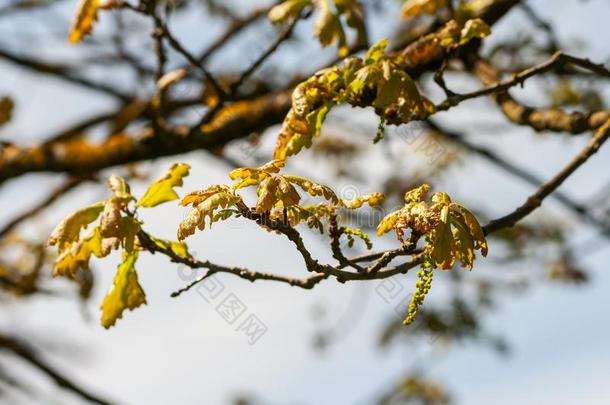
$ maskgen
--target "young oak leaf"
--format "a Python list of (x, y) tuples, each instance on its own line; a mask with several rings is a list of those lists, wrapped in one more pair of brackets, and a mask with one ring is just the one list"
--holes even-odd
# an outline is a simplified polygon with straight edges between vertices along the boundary
[(431, 243), (431, 256), (439, 267), (444, 270), (451, 269), (455, 263), (456, 255), (455, 241), (451, 229), (451, 225), (449, 221), (449, 208), (446, 206), (441, 209), (440, 220), (437, 225), (432, 231), (430, 235)]
[(304, 206), (295, 205), (288, 207), (284, 211), (284, 207), (279, 207), (272, 210), (269, 215), (269, 218), (273, 220), (278, 220), (286, 222), (289, 226), (294, 227), (302, 223), (306, 223), (310, 229), (318, 229), (320, 233), (323, 233), (324, 228), (320, 218), (326, 216), (318, 208), (318, 206)]
[(74, 21), (69, 34), (69, 42), (73, 44), (77, 43), (86, 35), (92, 31), (94, 22), (97, 20), (98, 10), (100, 6), (100, 0), (80, 0)]
[(415, 119), (424, 119), (436, 111), (434, 104), (420, 93), (414, 81), (405, 71), (399, 56), (386, 56), (385, 51), (389, 41), (383, 39), (371, 47), (364, 58), (352, 57), (345, 59), (343, 64), (320, 70), (308, 79), (299, 84), (292, 93), (292, 106), (285, 118), (278, 136), (274, 152), (274, 159), (284, 159), (289, 156), (299, 153), (302, 149), (311, 147), (314, 138), (320, 136), (323, 123), (331, 109), (338, 105), (345, 103), (360, 107), (374, 107), (377, 114), (386, 121), (393, 124), (405, 123)]
[(197, 204), (193, 204), (193, 208), (186, 217), (179, 225), (177, 233), (178, 240), (181, 241), (187, 237), (195, 233), (195, 229), (205, 230), (205, 218), (210, 217), (210, 225), (216, 220), (223, 219), (214, 216), (215, 211), (221, 208), (227, 208), (235, 205), (239, 203), (243, 204), (241, 197), (228, 191), (218, 191), (218, 192), (210, 194), (204, 199), (199, 201)]
[(260, 184), (257, 191), (258, 197), (256, 208), (257, 213), (262, 213), (270, 211), (274, 206), (290, 207), (288, 206), (298, 205), (300, 200), (300, 196), (294, 187), (284, 176), (276, 175), (269, 178)]
[(291, 183), (296, 185), (312, 196), (321, 196), (334, 204), (338, 204), (340, 200), (337, 196), (334, 191), (327, 186), (319, 184), (313, 181), (300, 176), (284, 175), (283, 177)]
[(65, 218), (58, 224), (49, 237), (47, 244), (50, 246), (58, 245), (60, 253), (70, 246), (79, 239), (80, 231), (98, 218), (104, 209), (104, 202), (99, 202), (88, 207), (77, 211)]
[(420, 186), (411, 190), (406, 192), (404, 196), (404, 199), (407, 204), (412, 203), (416, 203), (421, 202), (430, 190), (430, 186), (424, 183)]
[(149, 207), (153, 207), (166, 202), (175, 200), (179, 198), (178, 194), (174, 190), (175, 187), (181, 187), (183, 184), (183, 178), (189, 175), (190, 166), (187, 164), (173, 164), (164, 176), (160, 178), (150, 185), (146, 192), (136, 204), (136, 206)]
[(123, 200), (119, 198), (113, 197), (105, 202), (100, 221), (100, 232), (103, 238), (119, 238), (121, 235), (121, 217), (122, 219), (121, 211), (124, 206)]
[(58, 256), (55, 262), (53, 276), (64, 276), (73, 277), (79, 269), (85, 271), (89, 269), (89, 261), (92, 254), (99, 258), (106, 256), (102, 249), (102, 239), (100, 233), (99, 227), (95, 227), (89, 235), (76, 243), (71, 248), (66, 250)]
[(122, 177), (115, 175), (111, 175), (108, 180), (108, 186), (113, 193), (114, 197), (123, 201), (124, 205), (130, 201), (135, 199), (131, 194), (129, 185), (127, 183)]
[(121, 218), (119, 227), (116, 236), (104, 237), (102, 235), (100, 226), (96, 226), (86, 237), (82, 238), (75, 243), (68, 249), (64, 250), (58, 257), (55, 262), (54, 271), (53, 276), (64, 276), (73, 277), (79, 269), (85, 271), (89, 269), (89, 262), (91, 255), (101, 258), (108, 255), (120, 246), (127, 252), (132, 252), (135, 248), (136, 235), (141, 228), (141, 223), (132, 217), (127, 216)]
[(347, 25), (355, 30), (356, 30), (356, 45), (361, 46), (366, 46), (368, 41), (367, 29), (365, 22), (363, 6), (358, 0), (335, 0), (335, 3), (338, 13), (345, 16)]
[(230, 188), (225, 185), (213, 185), (203, 190), (200, 190), (192, 192), (188, 194), (184, 197), (180, 203), (181, 206), (191, 205), (195, 206), (199, 204), (204, 201), (211, 196), (220, 192), (225, 192), (230, 193)]
[(386, 233), (390, 231), (395, 227), (396, 223), (401, 215), (403, 215), (402, 209), (393, 212), (387, 215), (382, 219), (378, 225), (377, 230), (377, 236), (381, 236)]
[(68, 39), (71, 44), (77, 43), (82, 40), (83, 37), (91, 33), (94, 24), (98, 17), (98, 10), (107, 10), (120, 7), (122, 1), (118, 0), (80, 0), (77, 9), (76, 15), (73, 23), (71, 27)]
[(273, 24), (277, 24), (284, 23), (299, 16), (303, 9), (307, 6), (312, 4), (312, 0), (287, 0), (271, 8), (268, 14), (268, 18)]
[(186, 243), (182, 242), (170, 241), (154, 237), (155, 236), (149, 235), (150, 238), (154, 244), (163, 249), (168, 250), (181, 257), (186, 258), (192, 258), (187, 246)]
[(257, 184), (267, 178), (272, 174), (278, 173), (286, 164), (286, 159), (275, 159), (258, 168), (252, 168), (248, 167), (235, 169), (229, 173), (229, 177), (233, 180), (240, 179), (242, 180), (232, 187), (235, 190), (252, 185)]
[(328, 46), (337, 42), (339, 46), (339, 55), (343, 57), (347, 55), (348, 51), (345, 34), (338, 15), (332, 11), (328, 0), (321, 0), (318, 2), (320, 9), (320, 13), (314, 25), (314, 35), (324, 47)]
[(406, 229), (410, 229), (420, 235), (425, 236), (427, 242), (426, 251), (434, 265), (444, 270), (449, 270), (454, 266), (456, 259), (460, 259), (461, 266), (472, 269), (475, 257), (474, 250), (480, 250), (483, 257), (487, 255), (488, 248), (482, 229), (473, 214), (464, 207), (451, 201), (450, 197), (445, 193), (436, 193), (431, 197), (432, 205), (423, 200), (429, 191), (429, 186), (425, 184), (406, 193), (404, 207), (387, 215), (378, 225), (377, 232), (379, 236), (393, 229), (396, 233), (399, 240), (402, 240)]
[(146, 303), (145, 293), (139, 283), (135, 265), (138, 255), (137, 250), (130, 253), (123, 252), (123, 261), (119, 266), (115, 276), (113, 285), (108, 292), (101, 305), (102, 314), (101, 321), (102, 326), (107, 329), (113, 326), (118, 319), (122, 318), (123, 312), (127, 309), (132, 310)]
[(447, 3), (447, 0), (407, 0), (404, 4), (400, 14), (404, 18), (414, 17), (418, 16), (422, 14), (434, 15), (439, 9), (446, 7)]
[(382, 193), (375, 192), (375, 193), (366, 194), (355, 198), (350, 200), (342, 199), (340, 205), (346, 208), (351, 209), (357, 209), (362, 207), (366, 202), (370, 207), (374, 207), (380, 205), (384, 201), (385, 197)]
[(345, 56), (348, 54), (349, 50), (346, 39), (346, 35), (342, 20), (344, 20), (347, 26), (355, 30), (356, 36), (356, 44), (361, 46), (367, 44), (367, 33), (364, 18), (364, 14), (362, 6), (358, 0), (286, 0), (272, 7), (267, 16), (273, 24), (286, 23), (299, 17), (304, 9), (309, 6), (319, 11), (314, 24), (314, 31), (313, 35), (317, 38), (321, 45), (325, 47), (337, 43), (339, 48), (339, 56)]
[(113, 175), (108, 180), (108, 185), (113, 193), (112, 197), (105, 201), (100, 221), (100, 232), (102, 239), (102, 246), (104, 251), (108, 251), (116, 249), (123, 243), (124, 236), (123, 220), (122, 212), (126, 209), (128, 205), (134, 198), (130, 192), (130, 188), (124, 179), (119, 176)]
[(467, 21), (461, 31), (459, 45), (463, 45), (467, 43), (471, 40), (475, 38), (484, 38), (491, 34), (491, 29), (483, 20), (479, 18), (475, 18)]
[(129, 216), (121, 217), (121, 242), (123, 249), (127, 252), (131, 252), (136, 249), (137, 235), (141, 228), (141, 222), (133, 217)]
[(470, 211), (460, 204), (454, 203), (450, 203), (450, 209), (454, 217), (460, 218), (460, 223), (468, 232), (472, 237), (475, 245), (475, 249), (480, 250), (483, 256), (486, 256), (488, 252), (488, 245), (483, 231), (477, 219)]

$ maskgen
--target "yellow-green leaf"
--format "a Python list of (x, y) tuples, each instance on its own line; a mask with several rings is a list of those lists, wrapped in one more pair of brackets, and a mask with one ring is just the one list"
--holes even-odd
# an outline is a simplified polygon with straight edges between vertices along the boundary
[(275, 159), (258, 168), (251, 168), (249, 167), (236, 169), (229, 173), (229, 176), (232, 180), (241, 179), (243, 180), (232, 187), (236, 190), (240, 188), (259, 183), (271, 175), (271, 174), (278, 173), (280, 170), (286, 163), (286, 159)]
[(452, 268), (455, 262), (454, 249), (454, 240), (449, 221), (449, 208), (446, 206), (442, 208), (441, 213), (440, 221), (432, 233), (432, 247), (431, 256), (439, 267), (444, 270), (448, 270)]
[(97, 20), (98, 9), (100, 6), (100, 0), (80, 0), (77, 10), (74, 22), (71, 28), (69, 36), (69, 42), (73, 44), (77, 43), (86, 35), (92, 31), (94, 22)]
[(274, 176), (262, 183), (261, 183), (257, 191), (258, 199), (256, 209), (257, 213), (262, 213), (270, 211), (273, 207), (278, 206), (288, 207), (299, 203), (300, 197), (295, 188), (282, 176)]
[(57, 244), (60, 252), (79, 239), (80, 231), (88, 225), (97, 219), (104, 208), (104, 203), (100, 202), (83, 209), (77, 211), (67, 217), (58, 224), (51, 234), (48, 240), (48, 245), (52, 246)]
[(137, 203), (137, 206), (149, 207), (153, 207), (166, 202), (175, 200), (180, 198), (173, 188), (182, 186), (184, 177), (188, 176), (190, 167), (188, 164), (174, 164), (163, 177), (160, 178), (150, 185), (147, 191)]
[(322, 46), (328, 46), (334, 43), (339, 43), (339, 56), (347, 56), (347, 51), (345, 33), (338, 16), (332, 11), (328, 0), (320, 0), (318, 4), (320, 8), (320, 13), (314, 25), (314, 36), (318, 38)]
[(73, 277), (78, 270), (86, 271), (89, 267), (89, 261), (92, 254), (99, 258), (103, 257), (105, 255), (102, 249), (102, 241), (99, 230), (99, 227), (95, 227), (91, 233), (85, 238), (80, 241), (69, 249), (60, 254), (55, 262), (53, 276), (64, 276)]
[(101, 323), (103, 327), (107, 329), (114, 325), (118, 319), (122, 318), (123, 312), (127, 309), (132, 310), (146, 303), (145, 293), (139, 283), (135, 265), (138, 255), (137, 251), (123, 254), (123, 261), (119, 266), (115, 276), (113, 285), (105, 297), (101, 305), (102, 314)]
[(311, 4), (311, 0), (287, 0), (273, 7), (268, 13), (268, 17), (273, 24), (277, 24), (286, 22), (291, 19), (298, 17), (301, 12), (306, 6)]
[(122, 245), (126, 252), (131, 252), (135, 247), (135, 243), (136, 237), (141, 228), (141, 223), (137, 220), (130, 216), (126, 216), (121, 219), (121, 231)]
[(416, 203), (421, 202), (426, 195), (430, 191), (430, 186), (424, 183), (420, 186), (405, 193), (404, 197), (406, 204), (412, 203)]
[(377, 62), (382, 58), (385, 54), (386, 49), (389, 44), (389, 39), (382, 39), (369, 48), (365, 56), (365, 64), (369, 64)]
[(489, 27), (481, 18), (475, 18), (467, 21), (461, 31), (460, 45), (466, 44), (466, 43), (475, 38), (484, 38), (492, 33)]
[(151, 240), (160, 248), (172, 251), (175, 254), (181, 257), (186, 258), (192, 258), (192, 257), (188, 250), (186, 243), (182, 242), (170, 241), (150, 236)]
[(111, 190), (116, 198), (123, 200), (125, 203), (135, 198), (130, 194), (130, 188), (126, 181), (122, 177), (115, 175), (111, 175), (108, 180), (108, 186)]
[(319, 184), (303, 177), (287, 175), (283, 177), (291, 183), (297, 185), (306, 192), (312, 196), (322, 196), (327, 200), (332, 202), (336, 204), (339, 202), (339, 199), (332, 189), (327, 186)]
[(186, 206), (190, 204), (194, 206), (201, 203), (211, 196), (217, 193), (221, 192), (225, 192), (229, 193), (230, 191), (229, 187), (225, 185), (213, 185), (205, 189), (189, 193), (185, 196), (180, 203), (181, 206)]
[(352, 209), (357, 209), (363, 206), (366, 202), (369, 206), (374, 207), (379, 205), (383, 202), (385, 198), (383, 194), (375, 192), (377, 193), (372, 193), (363, 195), (350, 200), (342, 200), (342, 205), (347, 208)]
[(205, 218), (208, 217), (212, 220), (216, 209), (228, 207), (242, 201), (240, 197), (229, 192), (219, 192), (211, 195), (200, 203), (194, 206), (194, 207), (180, 224), (177, 234), (179, 242), (183, 240), (194, 233), (196, 228), (202, 231), (205, 227)]
[(101, 216), (100, 225), (101, 234), (103, 238), (118, 238), (122, 235), (121, 228), (121, 208), (123, 207), (122, 200), (118, 198), (111, 198), (104, 203), (104, 208)]
[(418, 16), (422, 14), (427, 14), (431, 15), (435, 14), (438, 10), (446, 6), (448, 0), (407, 0), (404, 4), (401, 13), (402, 17), (413, 17)]
[(402, 213), (400, 209), (391, 213), (385, 216), (380, 222), (377, 228), (377, 235), (380, 236), (392, 230)]
[(457, 242), (455, 248), (456, 248), (456, 252), (462, 266), (472, 270), (475, 257), (474, 252), (474, 242), (467, 226), (465, 225), (461, 216), (451, 215), (451, 222), (454, 226), (453, 235)]
[(474, 215), (467, 209), (460, 204), (452, 203), (450, 208), (453, 209), (458, 210), (462, 216), (464, 220), (464, 222), (468, 229), (475, 242), (475, 247), (481, 250), (481, 254), (485, 257), (488, 252), (488, 245), (483, 231), (478, 221)]

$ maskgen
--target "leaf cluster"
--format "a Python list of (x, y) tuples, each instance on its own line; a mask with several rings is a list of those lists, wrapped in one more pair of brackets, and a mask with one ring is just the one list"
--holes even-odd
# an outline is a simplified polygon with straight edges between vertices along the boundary
[[(253, 213), (259, 216), (264, 216), (272, 221), (278, 221), (285, 226), (294, 227), (304, 222), (311, 228), (316, 228), (322, 233), (324, 229), (321, 220), (333, 214), (337, 208), (356, 209), (366, 203), (371, 206), (378, 206), (383, 200), (383, 195), (379, 193), (368, 194), (349, 200), (342, 199), (329, 187), (299, 176), (278, 174), (287, 161), (277, 158), (258, 168), (237, 168), (228, 175), (235, 182), (232, 187), (225, 185), (214, 185), (202, 190), (191, 192), (183, 198), (180, 204), (184, 206), (192, 205), (192, 209), (181, 223), (178, 230), (178, 239), (182, 240), (195, 233), (195, 229), (204, 230), (207, 222), (211, 225), (215, 222), (235, 216), (248, 216)], [(248, 187), (256, 187), (257, 201), (253, 207), (249, 207), (237, 191)], [(302, 204), (302, 192), (311, 197), (321, 197), (325, 202), (312, 205)]]
[(304, 9), (309, 8), (314, 9), (318, 11), (316, 20), (314, 26), (314, 35), (324, 47), (337, 44), (339, 55), (344, 58), (349, 53), (349, 49), (346, 38), (346, 26), (352, 29), (356, 32), (356, 41), (358, 45), (365, 45), (367, 41), (366, 31), (362, 7), (357, 0), (287, 0), (277, 5), (271, 9), (268, 15), (269, 19), (275, 24), (281, 24), (295, 19), (300, 16)]
[[(112, 193), (109, 199), (99, 202), (75, 212), (63, 219), (52, 232), (48, 240), (48, 246), (57, 246), (59, 254), (55, 262), (54, 275), (72, 278), (78, 277), (78, 272), (88, 272), (90, 257), (104, 258), (117, 249), (122, 249), (122, 262), (119, 266), (112, 286), (101, 304), (102, 316), (102, 325), (106, 328), (112, 327), (126, 309), (134, 309), (146, 302), (144, 291), (139, 284), (135, 264), (140, 248), (137, 236), (141, 229), (142, 222), (135, 216), (138, 207), (154, 207), (165, 202), (179, 199), (173, 188), (182, 185), (182, 178), (189, 173), (189, 165), (175, 163), (163, 177), (152, 183), (145, 194), (138, 200), (131, 194), (130, 187), (123, 178), (114, 175), (109, 178), (108, 185)], [(154, 243), (171, 248), (176, 254), (187, 256), (186, 245), (153, 238)]]

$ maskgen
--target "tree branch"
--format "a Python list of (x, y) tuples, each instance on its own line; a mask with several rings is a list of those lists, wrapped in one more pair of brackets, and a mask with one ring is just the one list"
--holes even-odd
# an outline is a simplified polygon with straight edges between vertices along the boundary
[(610, 135), (610, 119), (608, 119), (605, 124), (598, 129), (587, 145), (573, 160), (551, 179), (545, 183), (533, 194), (527, 199), (525, 203), (512, 212), (500, 218), (491, 221), (483, 227), (484, 232), (488, 234), (503, 228), (510, 227), (528, 215), (540, 206), (543, 200), (554, 191), (573, 173), (593, 155), (597, 152)]
[(89, 392), (89, 391), (69, 379), (40, 358), (34, 349), (19, 340), (15, 338), (0, 334), (0, 349), (4, 349), (13, 353), (30, 364), (53, 380), (58, 386), (72, 392), (88, 402), (104, 405), (110, 405), (109, 401)]
[[(508, 119), (517, 124), (530, 126), (537, 131), (549, 130), (574, 134), (578, 134), (598, 128), (603, 125), (610, 116), (610, 111), (600, 111), (587, 114), (580, 112), (567, 112), (559, 108), (549, 109), (537, 109), (518, 103), (507, 91), (501, 91), (492, 95)], [(559, 53), (543, 64), (540, 71), (535, 67), (522, 72), (524, 80), (537, 72), (547, 71), (557, 65), (568, 63), (582, 67), (604, 77), (610, 77), (610, 72), (602, 65), (595, 64), (585, 59), (581, 59)], [(474, 65), (474, 73), (484, 84), (493, 87), (499, 82), (500, 71), (487, 61), (479, 59)], [(509, 82), (497, 85), (500, 90), (506, 90)]]

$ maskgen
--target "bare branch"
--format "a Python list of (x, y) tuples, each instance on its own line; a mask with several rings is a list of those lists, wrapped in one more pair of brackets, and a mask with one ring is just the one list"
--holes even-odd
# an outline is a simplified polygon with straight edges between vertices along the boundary
[(551, 179), (545, 183), (533, 194), (527, 199), (525, 203), (509, 214), (494, 220), (483, 227), (484, 232), (488, 234), (502, 228), (510, 227), (528, 215), (540, 206), (545, 198), (553, 192), (573, 173), (593, 155), (598, 151), (603, 144), (610, 136), (610, 119), (608, 119), (604, 125), (598, 129), (585, 148), (565, 167)]
[[(595, 129), (603, 125), (610, 116), (610, 111), (602, 111), (586, 114), (579, 112), (567, 112), (559, 108), (549, 109), (537, 109), (523, 105), (516, 100), (506, 91), (493, 93), (493, 97), (509, 120), (521, 125), (527, 125), (538, 131), (548, 130), (578, 134)], [(608, 69), (601, 65), (597, 65), (585, 59), (579, 59), (559, 53), (542, 67), (544, 72), (557, 64), (571, 63), (587, 69), (604, 77), (610, 77)], [(499, 80), (500, 71), (487, 61), (479, 60), (474, 65), (474, 72), (484, 84), (494, 87)], [(525, 71), (527, 78), (536, 73), (535, 67)], [(500, 84), (500, 90), (504, 87)]]
[(15, 338), (0, 334), (0, 349), (8, 350), (33, 366), (45, 374), (59, 386), (79, 396), (83, 399), (89, 402), (102, 405), (110, 405), (109, 401), (91, 393), (86, 389), (74, 382), (51, 366), (45, 361), (41, 359), (37, 352), (33, 348), (21, 341)]

